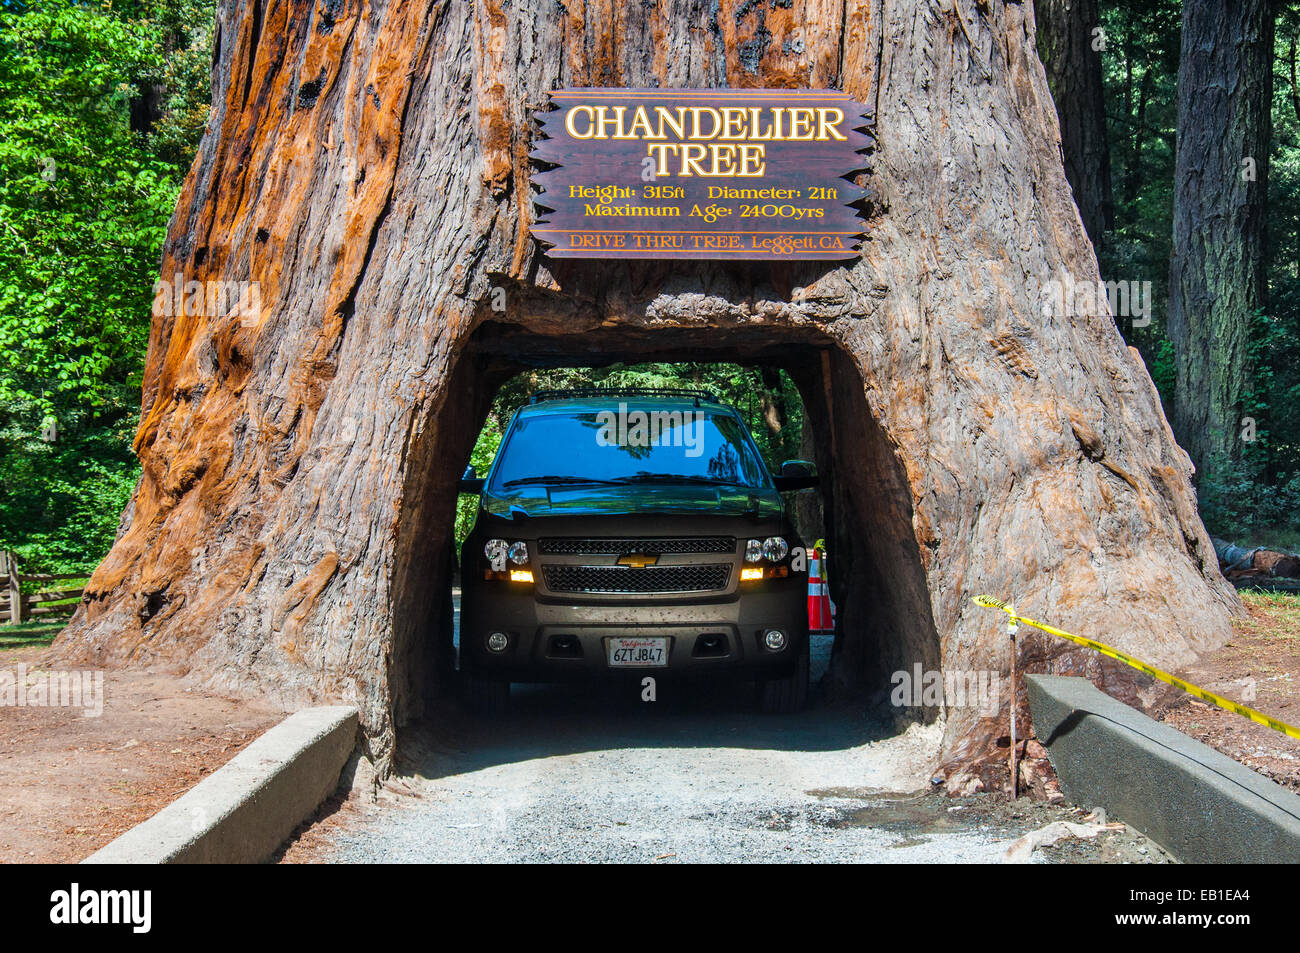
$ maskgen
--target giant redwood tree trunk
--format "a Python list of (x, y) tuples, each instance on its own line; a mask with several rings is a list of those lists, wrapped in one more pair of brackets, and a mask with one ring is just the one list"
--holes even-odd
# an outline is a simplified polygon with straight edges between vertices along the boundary
[[(1035, 47), (1031, 5), (1000, 0), (663, 0), (655, 4), (589, 0), (338, 0), (225, 0), (218, 14), (213, 117), (170, 230), (162, 274), (261, 282), (260, 316), (159, 318), (153, 327), (137, 446), (145, 470), (114, 549), (90, 582), (85, 604), (59, 644), (64, 655), (183, 668), (206, 684), (300, 701), (329, 697), (359, 703), (373, 753), (387, 764), (397, 725), (422, 711), (445, 653), (446, 587), (454, 486), (495, 386), (527, 361), (580, 365), (633, 357), (746, 360), (788, 367), (808, 403), (824, 474), (840, 629), (834, 661), (835, 687), (865, 697), (888, 687), (888, 672), (906, 666), (1006, 670), (1010, 658), (1002, 619), (969, 603), (981, 591), (1013, 598), (1023, 612), (1109, 640), (1158, 664), (1175, 665), (1225, 638), (1235, 604), (1195, 510), (1186, 455), (1174, 444), (1147, 372), (1108, 317), (1043, 313), (1040, 284), (1063, 274), (1095, 282), (1098, 268), (1061, 166), (1056, 115)], [(875, 109), (877, 133), (862, 256), (849, 264), (548, 261), (530, 237), (532, 114), (553, 87), (582, 86), (835, 86)], [(947, 713), (943, 756), (953, 764), (977, 763), (1006, 731), (1006, 703), (996, 717), (958, 708)], [(1131, 696), (1129, 672), (1023, 637), (1024, 666), (1084, 672)]]

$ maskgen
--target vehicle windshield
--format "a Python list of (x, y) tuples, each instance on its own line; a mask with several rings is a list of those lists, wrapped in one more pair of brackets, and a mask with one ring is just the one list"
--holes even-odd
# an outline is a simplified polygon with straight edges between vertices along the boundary
[(579, 413), (532, 414), (518, 418), (502, 448), (492, 482), (493, 491), (511, 490), (528, 484), (578, 485), (582, 484), (689, 483), (757, 488), (770, 486), (767, 471), (746, 429), (734, 416), (697, 409), (628, 409), (623, 404), (620, 409)]

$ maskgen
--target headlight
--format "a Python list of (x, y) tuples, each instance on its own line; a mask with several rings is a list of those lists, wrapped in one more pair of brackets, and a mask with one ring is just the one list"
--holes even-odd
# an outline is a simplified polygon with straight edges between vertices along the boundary
[(745, 557), (745, 562), (757, 562), (762, 558), (763, 552), (763, 542), (757, 539), (749, 539), (746, 544)]
[(762, 544), (762, 556), (772, 562), (779, 562), (785, 558), (789, 552), (789, 547), (787, 541), (782, 537), (777, 536), (765, 539)]
[(495, 566), (500, 566), (507, 557), (509, 545), (505, 539), (489, 539), (484, 547), (484, 555), (491, 564)]
[(529, 556), (527, 544), (523, 541), (516, 541), (509, 546), (508, 553), (509, 560), (517, 565), (522, 565), (528, 562)]

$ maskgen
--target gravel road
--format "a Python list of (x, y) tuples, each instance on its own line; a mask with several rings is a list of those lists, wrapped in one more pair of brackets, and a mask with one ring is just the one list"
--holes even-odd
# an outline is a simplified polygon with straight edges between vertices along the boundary
[[(636, 686), (595, 696), (576, 686), (516, 687), (509, 717), (486, 723), (450, 708), (438, 718), (438, 730), (404, 735), (401, 776), (373, 801), (356, 795), (305, 832), (283, 855), (286, 861), (373, 862), (994, 862), (1017, 836), (1058, 819), (1080, 820), (1071, 807), (1009, 803), (1002, 795), (954, 799), (926, 793), (942, 728), (916, 725), (900, 734), (852, 709), (829, 708), (817, 700), (799, 717), (760, 716), (743, 686), (725, 690), (661, 684), (657, 702), (642, 703)], [(1105, 857), (1099, 845), (1128, 831), (1073, 845), (1068, 859), (1151, 859), (1137, 834), (1132, 857)], [(830, 638), (815, 640), (814, 679), (826, 669)]]

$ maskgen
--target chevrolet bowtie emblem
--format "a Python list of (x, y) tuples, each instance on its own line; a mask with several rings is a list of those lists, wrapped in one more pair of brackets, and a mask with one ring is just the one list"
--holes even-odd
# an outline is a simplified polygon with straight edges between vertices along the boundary
[(627, 566), (640, 569), (657, 564), (658, 554), (647, 554), (633, 553), (620, 556), (617, 561), (618, 565)]

